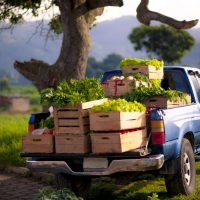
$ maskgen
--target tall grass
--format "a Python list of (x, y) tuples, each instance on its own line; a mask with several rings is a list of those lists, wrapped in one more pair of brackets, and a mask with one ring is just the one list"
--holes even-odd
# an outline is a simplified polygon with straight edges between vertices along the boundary
[(3, 166), (11, 165), (16, 166), (21, 166), (25, 164), (25, 160), (24, 158), (20, 158), (20, 152), (22, 148), (22, 135), (26, 134), (27, 133), (28, 119), (29, 115), (16, 115), (0, 114), (0, 165)]

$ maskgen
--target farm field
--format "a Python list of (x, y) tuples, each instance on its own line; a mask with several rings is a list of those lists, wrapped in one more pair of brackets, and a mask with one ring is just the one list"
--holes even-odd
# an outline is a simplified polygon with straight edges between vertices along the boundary
[(28, 121), (29, 115), (15, 114), (9, 115), (11, 114), (0, 114), (0, 162), (0, 166), (5, 166), (10, 165), (17, 166), (21, 166), (25, 165), (25, 159), (20, 158), (19, 154), (21, 150), (22, 145), (21, 140), (22, 135), (26, 134), (27, 132)]

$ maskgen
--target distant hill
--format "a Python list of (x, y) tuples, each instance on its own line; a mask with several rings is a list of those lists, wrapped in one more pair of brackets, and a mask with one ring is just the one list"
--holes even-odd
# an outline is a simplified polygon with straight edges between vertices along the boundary
[[(53, 39), (55, 40), (48, 39), (45, 43), (45, 34), (38, 29), (38, 31), (36, 28), (39, 22), (28, 22), (28, 23), (17, 25), (15, 27), (12, 31), (8, 30), (2, 31), (0, 34), (0, 73), (2, 69), (7, 71), (13, 78), (16, 83), (23, 78), (16, 72), (13, 67), (13, 63), (17, 60), (23, 61), (32, 59), (30, 58), (40, 59), (45, 61), (51, 63), (55, 62), (60, 50), (61, 42), (61, 35), (59, 39)], [(140, 25), (134, 16), (126, 16), (114, 20), (102, 22), (98, 24), (91, 29), (91, 45), (90, 56), (94, 56), (97, 60), (101, 60), (111, 53), (116, 53), (121, 55), (125, 57), (138, 57), (145, 58), (146, 54), (143, 52), (135, 52), (131, 44), (128, 39), (128, 36), (133, 28)], [(189, 32), (196, 38), (197, 43), (194, 47), (191, 52), (187, 54), (183, 60), (183, 63), (197, 65), (195, 64), (200, 64), (199, 51), (200, 53), (200, 29), (191, 29)], [(44, 26), (46, 27), (48, 22), (44, 22)]]

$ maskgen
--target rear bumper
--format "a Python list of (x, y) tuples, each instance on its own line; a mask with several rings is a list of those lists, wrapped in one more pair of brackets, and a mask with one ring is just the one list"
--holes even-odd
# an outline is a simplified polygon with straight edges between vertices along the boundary
[(54, 173), (64, 173), (75, 176), (105, 176), (121, 172), (138, 172), (155, 170), (159, 169), (163, 166), (164, 162), (164, 155), (160, 154), (159, 155), (155, 155), (147, 157), (148, 158), (132, 159), (128, 159), (112, 160), (108, 167), (101, 170), (92, 168), (90, 171), (79, 171), (77, 172), (72, 170), (69, 166), (65, 161), (27, 161), (27, 167), (32, 170), (35, 171), (42, 171)]

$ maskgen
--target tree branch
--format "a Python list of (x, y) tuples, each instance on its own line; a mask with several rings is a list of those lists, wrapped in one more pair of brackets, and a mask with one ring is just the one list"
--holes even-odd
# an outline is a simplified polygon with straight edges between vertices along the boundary
[(179, 21), (175, 19), (164, 15), (156, 12), (150, 11), (148, 8), (149, 0), (141, 0), (141, 1), (137, 9), (137, 19), (142, 23), (146, 25), (150, 25), (151, 20), (154, 20), (159, 21), (163, 23), (173, 27), (177, 29), (188, 29), (193, 27), (198, 23), (198, 19), (189, 21), (182, 20), (184, 21)]
[(119, 7), (123, 6), (123, 0), (86, 0), (85, 3), (84, 3), (76, 8), (75, 10), (75, 14), (78, 18), (79, 17), (85, 14), (90, 11), (94, 10), (98, 8), (102, 8), (108, 6), (115, 6)]
[(51, 71), (52, 66), (42, 61), (31, 59), (31, 60), (27, 62), (23, 62), (15, 61), (14, 65), (15, 69), (33, 83), (38, 89), (40, 91), (46, 87), (46, 85), (49, 85), (49, 88), (53, 83), (51, 82), (55, 82), (51, 80), (52, 73), (52, 69)]

